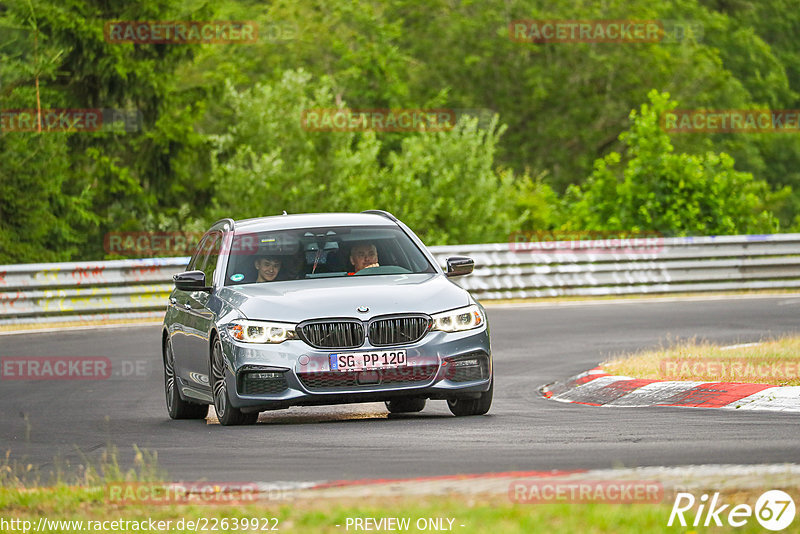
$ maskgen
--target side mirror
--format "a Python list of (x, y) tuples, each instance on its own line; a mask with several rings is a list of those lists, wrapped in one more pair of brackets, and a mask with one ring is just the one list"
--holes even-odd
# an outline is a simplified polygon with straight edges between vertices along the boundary
[(188, 271), (186, 272), (180, 273), (173, 275), (173, 280), (177, 289), (185, 291), (210, 291), (210, 288), (206, 286), (205, 274), (201, 271)]
[(446, 276), (451, 277), (464, 275), (472, 273), (474, 269), (474, 260), (468, 257), (458, 256), (447, 258), (446, 263)]

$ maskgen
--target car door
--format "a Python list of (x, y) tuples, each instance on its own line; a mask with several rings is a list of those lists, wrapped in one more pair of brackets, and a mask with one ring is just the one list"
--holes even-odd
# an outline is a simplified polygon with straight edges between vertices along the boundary
[[(191, 377), (189, 372), (194, 370), (190, 360), (193, 350), (193, 340), (196, 339), (198, 327), (195, 314), (191, 313), (193, 306), (192, 292), (175, 289), (170, 299), (170, 304), (175, 318), (171, 332), (171, 337), (175, 358), (175, 373), (183, 383), (188, 382), (192, 385), (197, 386), (197, 376)], [(200, 270), (205, 265), (210, 250), (209, 245), (213, 238), (212, 234), (208, 234), (200, 240), (186, 269), (187, 271)]]
[(204, 388), (210, 388), (209, 378), (210, 368), (209, 364), (210, 360), (210, 335), (214, 322), (214, 313), (209, 308), (209, 302), (215, 289), (214, 285), (215, 273), (218, 266), (222, 244), (222, 232), (213, 232), (208, 235), (204, 245), (204, 262), (195, 269), (204, 271), (207, 286), (212, 287), (211, 291), (196, 291), (188, 292), (185, 310), (187, 318), (187, 323), (191, 324), (191, 335), (187, 336), (186, 368), (189, 378), (195, 385)]

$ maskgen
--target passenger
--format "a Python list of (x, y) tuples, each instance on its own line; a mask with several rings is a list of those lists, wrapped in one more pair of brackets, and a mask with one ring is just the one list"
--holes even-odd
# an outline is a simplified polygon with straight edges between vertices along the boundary
[(356, 244), (351, 248), (350, 255), (350, 261), (354, 268), (354, 274), (365, 268), (379, 267), (377, 247), (371, 243)]
[(258, 258), (254, 261), (254, 265), (258, 274), (257, 282), (270, 282), (276, 279), (280, 271), (282, 263), (278, 257), (274, 256), (263, 256)]

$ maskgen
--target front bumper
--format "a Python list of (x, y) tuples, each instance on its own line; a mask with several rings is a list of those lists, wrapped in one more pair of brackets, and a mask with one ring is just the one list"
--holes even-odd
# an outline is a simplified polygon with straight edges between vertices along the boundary
[[(323, 350), (313, 348), (300, 340), (293, 340), (274, 345), (242, 343), (232, 338), (224, 331), (220, 333), (229, 371), (226, 375), (228, 394), (232, 405), (246, 412), (271, 410), (303, 405), (325, 405), (383, 401), (398, 397), (416, 397), (433, 399), (460, 398), (474, 398), (489, 389), (493, 370), (488, 330), (484, 328), (454, 333), (436, 331), (428, 332), (418, 343), (388, 347), (373, 347), (368, 342), (356, 349), (340, 350), (335, 349)], [(360, 373), (330, 371), (329, 355), (338, 352), (384, 351), (391, 349), (405, 349), (407, 356), (407, 367)]]

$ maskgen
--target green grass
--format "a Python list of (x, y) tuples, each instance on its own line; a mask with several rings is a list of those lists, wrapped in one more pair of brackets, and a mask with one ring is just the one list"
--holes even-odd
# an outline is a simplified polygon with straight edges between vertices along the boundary
[[(161, 488), (167, 476), (158, 466), (157, 455), (134, 446), (133, 466), (126, 469), (120, 466), (117, 448), (109, 444), (94, 462), (83, 455), (78, 466), (61, 466), (50, 479), (56, 482), (43, 483), (43, 474), (30, 464), (12, 459), (8, 453), (0, 461), (0, 520), (30, 521), (34, 532), (42, 517), (50, 521), (84, 521), (82, 532), (100, 531), (87, 521), (140, 521), (169, 522), (169, 529), (150, 532), (267, 532), (262, 526), (275, 527), (275, 517), (279, 532), (320, 533), (366, 532), (351, 527), (347, 530), (348, 518), (409, 518), (411, 522), (408, 532), (421, 532), (415, 526), (419, 519), (434, 518), (453, 519), (453, 533), (500, 533), (599, 533), (690, 532), (692, 528), (666, 527), (674, 498), (669, 490), (661, 504), (556, 503), (544, 504), (523, 504), (510, 501), (508, 493), (460, 494), (425, 496), (385, 496), (385, 492), (365, 492), (365, 487), (344, 487), (293, 492), (240, 495), (239, 502), (207, 503), (162, 502), (154, 504), (134, 499), (126, 501), (112, 498), (112, 489), (119, 483)], [(763, 489), (725, 495), (724, 502), (753, 504)], [(713, 532), (761, 532), (758, 523), (753, 518), (745, 528), (715, 528)], [(150, 531), (119, 524), (120, 528), (101, 529), (106, 532), (133, 532)], [(43, 529), (37, 532), (76, 532), (80, 530), (63, 526)], [(249, 523), (257, 519), (258, 528), (236, 529), (246, 518)], [(0, 532), (21, 532), (19, 526), (4, 529), (0, 522)], [(800, 495), (799, 487), (783, 488), (793, 495)], [(189, 520), (205, 526), (206, 530), (188, 525)], [(463, 492), (469, 482), (461, 481), (460, 486)], [(177, 528), (180, 520), (184, 528)]]
[[(12, 458), (11, 451), (7, 451), (4, 457), (0, 458), (0, 489), (19, 489), (23, 491), (41, 487), (78, 486), (96, 486), (112, 482), (155, 482), (165, 480), (166, 472), (158, 467), (158, 454), (133, 445), (134, 458), (132, 467), (126, 469), (120, 466), (118, 449), (110, 443), (96, 459), (91, 459), (75, 448), (82, 462), (75, 465), (56, 457), (53, 462), (53, 467), (46, 472), (24, 459)], [(30, 427), (26, 433), (26, 440), (28, 442)]]
[[(25, 519), (35, 523), (43, 516), (51, 520), (62, 519), (103, 521), (119, 519), (136, 520), (172, 521), (173, 532), (195, 532), (189, 529), (173, 530), (178, 520), (209, 520), (209, 527), (215, 519), (227, 518), (231, 525), (233, 518), (277, 518), (279, 532), (334, 533), (355, 532), (355, 528), (345, 529), (348, 518), (372, 518), (391, 517), (412, 519), (409, 532), (418, 532), (415, 525), (419, 518), (453, 518), (453, 532), (474, 533), (496, 532), (500, 533), (563, 532), (596, 533), (687, 532), (693, 528), (666, 527), (672, 504), (513, 504), (504, 496), (465, 496), (397, 498), (373, 498), (366, 504), (364, 496), (353, 499), (361, 502), (350, 502), (345, 499), (302, 499), (277, 503), (262, 501), (245, 505), (196, 506), (180, 505), (165, 506), (107, 505), (103, 500), (103, 488), (57, 487), (28, 490), (5, 488), (0, 490), (0, 517)], [(738, 529), (716, 528), (712, 532), (762, 532), (755, 519), (751, 519), (747, 526)], [(70, 530), (51, 530), (55, 532), (70, 532)]]

